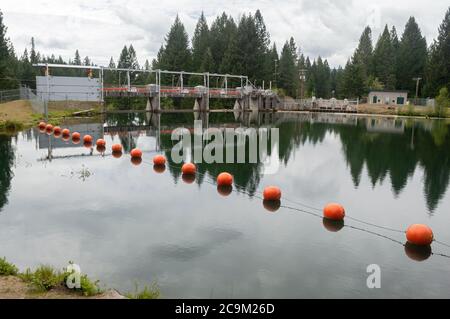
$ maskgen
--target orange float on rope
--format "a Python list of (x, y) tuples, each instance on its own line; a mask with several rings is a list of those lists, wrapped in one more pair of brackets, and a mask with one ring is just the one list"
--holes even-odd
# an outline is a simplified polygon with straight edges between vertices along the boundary
[(131, 157), (131, 163), (136, 166), (140, 165), (142, 162), (142, 158), (140, 157)]
[(83, 142), (86, 143), (92, 143), (93, 139), (92, 136), (87, 134), (87, 136), (86, 134), (83, 138)]
[(233, 176), (227, 172), (222, 172), (224, 173), (220, 173), (217, 178), (217, 185), (220, 186), (231, 186), (233, 182)]
[(279, 201), (281, 198), (281, 189), (275, 186), (269, 186), (265, 188), (263, 192), (263, 196), (264, 200), (275, 201)]
[(182, 179), (185, 183), (189, 184), (193, 184), (191, 183), (195, 182), (196, 177), (195, 174), (182, 174)]
[(97, 152), (102, 153), (102, 154), (106, 151), (106, 147), (101, 145), (97, 145), (96, 148)]
[(182, 173), (185, 175), (194, 175), (196, 172), (196, 165), (192, 163), (184, 163), (182, 167)]
[(106, 143), (107, 142), (103, 139), (97, 139), (96, 144), (96, 146), (103, 147), (105, 147)]
[(62, 138), (62, 140), (67, 142), (68, 140), (69, 142), (70, 136), (71, 135), (64, 135), (63, 133)]
[(230, 185), (218, 185), (217, 188), (218, 193), (223, 196), (225, 197), (231, 194), (233, 190), (232, 186)]
[(45, 128), (45, 129), (47, 133), (47, 134), (51, 134), (53, 131), (53, 125), (49, 124), (47, 124)]
[(62, 135), (65, 136), (71, 135), (70, 134), (70, 130), (66, 128), (62, 130)]
[(61, 128), (59, 126), (55, 126), (53, 129), (54, 134), (57, 135), (57, 134), (60, 135), (61, 133)]
[(120, 144), (113, 144), (112, 147), (112, 152), (119, 153), (123, 152), (122, 151), (122, 145)]
[(80, 139), (81, 136), (80, 133), (76, 132), (73, 132), (72, 135), (72, 139)]
[(343, 220), (345, 216), (345, 210), (343, 206), (339, 204), (335, 203), (329, 203), (324, 207), (323, 212), (324, 217), (328, 219), (335, 220)]
[(281, 201), (279, 200), (263, 200), (263, 204), (264, 208), (270, 212), (276, 212), (281, 206)]
[(426, 225), (422, 224), (414, 224), (410, 226), (409, 226), (406, 232), (406, 237), (408, 242), (412, 244), (419, 245), (419, 246), (430, 245), (432, 242), (434, 237), (431, 228)]
[(140, 149), (136, 148), (134, 149), (132, 149), (130, 153), (131, 157), (134, 158), (141, 158), (142, 156), (142, 151)]
[(46, 127), (46, 123), (44, 122), (40, 122), (38, 125), (38, 126), (40, 130), (45, 130)]
[(166, 161), (166, 158), (162, 155), (157, 155), (153, 157), (153, 161), (154, 165), (165, 165)]
[(164, 164), (155, 164), (153, 167), (154, 172), (158, 173), (159, 174), (163, 173), (165, 171), (166, 167)]
[(113, 157), (116, 158), (120, 158), (122, 156), (122, 152), (120, 151), (113, 151), (112, 154)]

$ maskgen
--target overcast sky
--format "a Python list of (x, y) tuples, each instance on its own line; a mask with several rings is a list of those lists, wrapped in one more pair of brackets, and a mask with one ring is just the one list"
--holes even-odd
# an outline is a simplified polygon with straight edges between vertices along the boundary
[(66, 60), (73, 57), (76, 48), (84, 58), (87, 54), (96, 64), (107, 65), (112, 55), (116, 61), (124, 44), (134, 44), (141, 66), (147, 58), (150, 62), (154, 58), (177, 13), (179, 14), (191, 38), (200, 13), (203, 10), (210, 25), (217, 15), (225, 11), (237, 20), (241, 14), (254, 11), (259, 8), (262, 13), (272, 40), (276, 42), (279, 50), (287, 38), (293, 36), (303, 53), (311, 57), (321, 56), (327, 58), (331, 66), (344, 65), (356, 46), (360, 35), (365, 25), (371, 25), (373, 32), (373, 40), (377, 39), (379, 34), (386, 23), (390, 26), (395, 25), (400, 37), (409, 16), (414, 16), (427, 40), (428, 45), (437, 35), (437, 30), (449, 5), (448, 0), (419, 1), (413, 0), (385, 0), (371, 1), (331, 0), (297, 1), (283, 0), (247, 1), (223, 0), (219, 1), (171, 0), (158, 1), (150, 0), (88, 0), (57, 1), (47, 0), (22, 1), (16, 0), (2, 0), (0, 6), (4, 16), (4, 21), (8, 28), (8, 33), (19, 55), (30, 45), (30, 38), (34, 35), (37, 48), (41, 53), (60, 55)]

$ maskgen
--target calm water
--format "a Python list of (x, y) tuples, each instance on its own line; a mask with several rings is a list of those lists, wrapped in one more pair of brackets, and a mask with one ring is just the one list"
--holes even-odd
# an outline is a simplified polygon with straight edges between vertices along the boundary
[[(269, 114), (236, 119), (232, 113), (213, 113), (205, 120), (208, 127), (275, 126), (280, 128), (279, 158), (282, 164), (276, 175), (262, 175), (262, 164), (199, 164), (200, 174), (193, 183), (183, 180), (176, 165), (168, 166), (164, 173), (155, 173), (150, 162), (153, 155), (161, 152), (168, 155), (173, 144), (170, 138), (170, 130), (178, 126), (193, 127), (194, 114), (185, 113), (149, 117), (145, 114), (110, 115), (105, 119), (67, 126), (72, 130), (105, 138), (109, 146), (114, 142), (123, 144), (126, 153), (135, 146), (144, 150), (144, 161), (139, 165), (132, 165), (128, 153), (116, 159), (107, 151), (104, 156), (93, 150), (42, 134), (37, 130), (23, 131), (13, 138), (0, 136), (0, 254), (23, 269), (41, 264), (50, 264), (62, 268), (71, 260), (80, 265), (83, 271), (104, 284), (124, 292), (133, 290), (136, 282), (141, 286), (157, 281), (164, 297), (227, 298), (376, 297), (450, 297), (450, 259), (439, 254), (450, 255), (450, 248), (433, 242), (433, 255), (403, 247), (404, 234), (374, 227), (347, 219), (344, 227), (328, 224), (310, 214), (281, 207), (276, 213), (266, 210), (258, 196), (265, 186), (273, 184), (282, 187), (283, 197), (298, 203), (284, 200), (282, 204), (302, 208), (301, 204), (320, 208), (329, 201), (337, 201), (344, 205), (349, 216), (375, 224), (403, 230), (411, 223), (426, 223), (433, 228), (436, 239), (450, 244), (450, 195), (447, 191), (450, 171), (450, 126), (443, 122), (381, 119), (350, 116)], [(214, 184), (214, 177), (223, 170), (233, 173), (237, 184), (236, 191), (225, 197), (219, 194)], [(381, 268), (381, 289), (368, 289), (366, 266), (377, 263)]]

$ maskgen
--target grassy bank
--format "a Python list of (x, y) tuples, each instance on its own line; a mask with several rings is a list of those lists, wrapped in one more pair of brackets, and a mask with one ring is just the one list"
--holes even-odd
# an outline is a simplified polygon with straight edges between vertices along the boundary
[(0, 258), (0, 299), (11, 298), (63, 299), (83, 298), (104, 299), (121, 299), (125, 298), (136, 299), (156, 299), (160, 297), (159, 289), (155, 283), (149, 287), (145, 286), (143, 290), (138, 290), (137, 285), (134, 292), (123, 295), (114, 290), (102, 290), (99, 285), (99, 281), (92, 281), (86, 274), (80, 274), (80, 287), (71, 289), (67, 285), (68, 280), (75, 273), (65, 268), (61, 271), (47, 265), (42, 265), (33, 270), (29, 268), (22, 272), (13, 264), (9, 262), (4, 258)]
[[(32, 108), (30, 102), (25, 100), (14, 101), (0, 104), (0, 133), (12, 134), (18, 131), (34, 126), (40, 121), (44, 119), (43, 114), (35, 113)], [(48, 123), (55, 125), (59, 125), (64, 120), (72, 117), (78, 112), (85, 111), (89, 109), (93, 109), (93, 113), (97, 113), (100, 112), (100, 105), (86, 102), (68, 102), (53, 102), (49, 103)]]

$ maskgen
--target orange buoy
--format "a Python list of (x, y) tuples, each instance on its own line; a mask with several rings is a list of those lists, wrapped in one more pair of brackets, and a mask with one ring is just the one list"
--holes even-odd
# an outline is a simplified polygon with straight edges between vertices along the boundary
[(131, 163), (136, 166), (140, 165), (142, 162), (142, 158), (140, 157), (131, 157)]
[(186, 175), (194, 175), (196, 172), (196, 165), (192, 163), (184, 163), (182, 167), (182, 173)]
[(276, 212), (281, 206), (281, 201), (279, 200), (263, 200), (263, 204), (264, 208), (270, 212)]
[(142, 151), (140, 149), (136, 148), (134, 149), (132, 149), (130, 153), (131, 157), (136, 158), (141, 158), (142, 156)]
[(277, 201), (281, 199), (281, 191), (278, 187), (274, 186), (269, 186), (265, 188), (263, 192), (263, 196), (264, 200)]
[(96, 144), (96, 146), (105, 147), (106, 143), (107, 142), (103, 139), (97, 139)]
[(112, 154), (113, 157), (116, 158), (120, 158), (122, 156), (122, 152), (120, 151), (113, 151)]
[(53, 131), (53, 125), (49, 124), (47, 124), (45, 128), (45, 129), (47, 133), (47, 134), (51, 134)]
[(217, 188), (218, 193), (223, 196), (225, 197), (231, 194), (233, 190), (232, 186), (230, 185), (218, 185)]
[(424, 245), (418, 246), (420, 245), (411, 244), (410, 242), (406, 242), (404, 246), (404, 249), (407, 256), (411, 259), (417, 261), (423, 261), (429, 258), (432, 254), (432, 250), (430, 245)]
[(72, 139), (80, 139), (81, 136), (80, 133), (76, 132), (73, 132), (72, 135)]
[(158, 173), (160, 174), (164, 172), (166, 168), (165, 164), (155, 164), (153, 167), (154, 172)]
[(105, 153), (106, 147), (101, 145), (97, 145), (96, 148), (97, 152), (102, 153), (103, 155), (104, 151)]
[(84, 141), (83, 143), (84, 147), (88, 148), (92, 148), (93, 144), (92, 142), (88, 142)]
[(323, 212), (324, 217), (328, 219), (335, 220), (343, 220), (345, 215), (345, 210), (343, 206), (339, 204), (335, 203), (329, 203), (324, 207)]
[(45, 130), (46, 126), (46, 123), (44, 122), (40, 122), (38, 125), (38, 126), (41, 131), (44, 130)]
[(191, 184), (195, 181), (196, 177), (195, 174), (182, 174), (182, 179), (185, 183), (190, 184)]
[(165, 165), (166, 161), (166, 158), (162, 155), (157, 155), (153, 157), (153, 161), (154, 165)]
[(83, 142), (86, 143), (92, 143), (93, 139), (92, 136), (87, 134), (87, 136), (86, 134), (83, 138)]
[(61, 134), (61, 130), (62, 131), (60, 127), (59, 126), (55, 126), (53, 129), (54, 134)]
[(217, 177), (217, 185), (222, 186), (231, 186), (233, 182), (233, 177), (230, 173), (226, 172), (222, 172), (224, 173), (220, 173)]
[(69, 141), (70, 137), (70, 135), (64, 135), (63, 133), (62, 138), (62, 140), (66, 142)]
[(62, 130), (62, 135), (65, 136), (71, 135), (70, 134), (70, 130), (66, 128)]
[(426, 225), (422, 224), (414, 224), (410, 226), (409, 226), (406, 232), (406, 235), (407, 241), (413, 244), (421, 246), (425, 245), (429, 245), (432, 243), (433, 239), (433, 233), (431, 229), (431, 228)]
[(341, 230), (344, 226), (344, 221), (342, 220), (335, 220), (324, 217), (322, 221), (323, 221), (323, 225), (325, 228), (326, 229), (331, 232), (337, 232)]
[(112, 152), (121, 153), (122, 151), (122, 145), (120, 144), (113, 144), (112, 147)]

